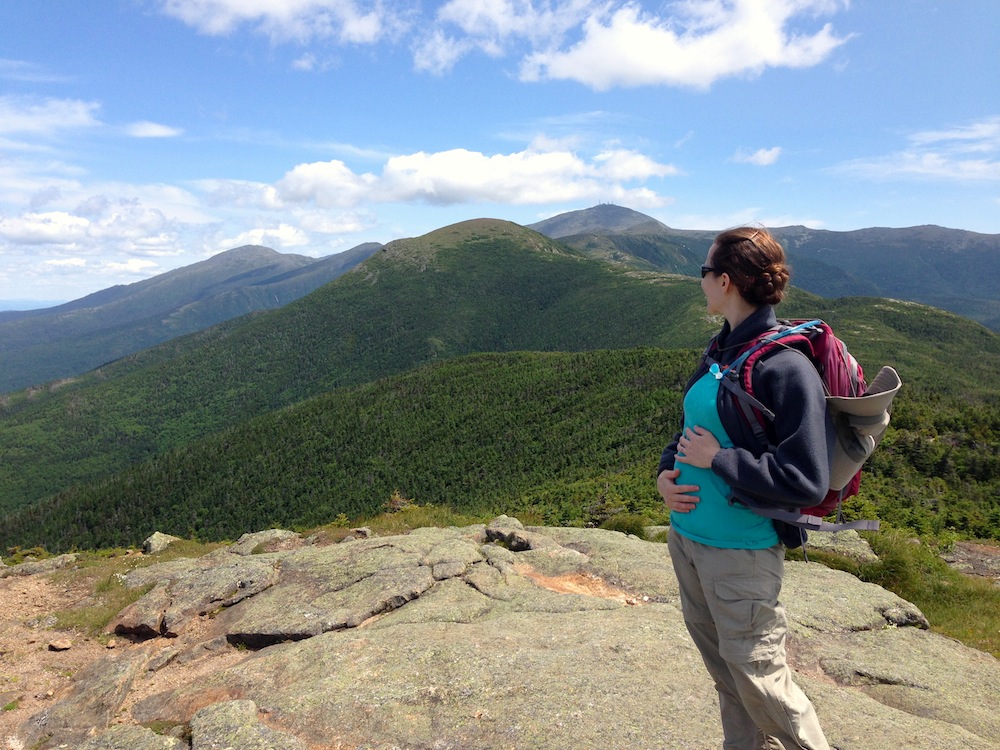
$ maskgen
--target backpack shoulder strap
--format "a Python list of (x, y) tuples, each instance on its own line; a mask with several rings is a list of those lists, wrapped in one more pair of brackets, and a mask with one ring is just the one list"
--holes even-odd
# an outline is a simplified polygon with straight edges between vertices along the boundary
[(754, 344), (741, 353), (731, 364), (727, 366), (726, 370), (740, 371), (749, 358), (756, 361), (762, 351), (776, 343), (790, 336), (805, 338), (805, 333), (811, 329), (817, 328), (823, 324), (823, 320), (815, 319), (808, 321), (802, 322), (792, 326), (781, 326), (763, 334), (756, 339)]
[(822, 320), (810, 320), (791, 326), (781, 325), (760, 335), (729, 365), (723, 366), (713, 360), (710, 355), (713, 351), (712, 344), (706, 351), (705, 357), (710, 364), (710, 370), (726, 389), (734, 395), (746, 419), (759, 443), (766, 449), (773, 448), (764, 428), (762, 417), (773, 422), (776, 415), (772, 410), (753, 395), (752, 376), (754, 366), (765, 353), (777, 346), (792, 348), (806, 356), (800, 349), (788, 345), (787, 339), (809, 342), (805, 332), (822, 324)]

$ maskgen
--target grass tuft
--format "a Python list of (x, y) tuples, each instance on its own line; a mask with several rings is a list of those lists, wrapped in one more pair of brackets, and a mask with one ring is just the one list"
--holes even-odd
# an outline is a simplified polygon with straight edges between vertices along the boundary
[(430, 504), (422, 505), (412, 502), (397, 510), (381, 514), (366, 523), (376, 535), (388, 535), (404, 533), (423, 527), (463, 527), (488, 522), (494, 515), (480, 516), (456, 511), (445, 506)]

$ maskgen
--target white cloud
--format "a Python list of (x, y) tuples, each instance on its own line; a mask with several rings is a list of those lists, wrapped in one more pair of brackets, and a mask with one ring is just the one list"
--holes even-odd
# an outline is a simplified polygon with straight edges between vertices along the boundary
[(773, 148), (761, 149), (752, 152), (748, 152), (741, 149), (737, 151), (733, 158), (734, 162), (750, 164), (758, 166), (769, 166), (776, 163), (781, 153), (781, 147), (771, 147)]
[(82, 172), (79, 168), (56, 160), (41, 160), (35, 161), (14, 159), (5, 154), (0, 160), (0, 213), (12, 214), (11, 207), (26, 205), (35, 211), (55, 204), (57, 199), (76, 195), (80, 188), (78, 179)]
[(735, 0), (724, 4), (714, 0), (691, 0), (675, 4), (678, 14), (664, 17), (645, 13), (637, 4), (626, 4), (608, 12), (596, 12), (584, 22), (583, 38), (570, 48), (538, 51), (525, 57), (521, 74), (524, 80), (556, 79), (574, 80), (600, 91), (619, 86), (668, 85), (706, 89), (722, 77), (758, 74), (768, 67), (809, 67), (825, 60), (847, 38), (836, 36), (829, 24), (810, 34), (797, 34), (788, 29), (798, 16), (830, 13), (846, 3), (829, 0)]
[(583, 161), (569, 152), (548, 152), (544, 153), (522, 152), (506, 155), (487, 155), (462, 148), (434, 153), (421, 152), (390, 158), (383, 171), (381, 189), (383, 200), (403, 201), (420, 200), (439, 205), (473, 202), (495, 202), (515, 204), (571, 200), (579, 195), (582, 180), (587, 182), (589, 169)]
[(13, 243), (35, 245), (39, 244), (74, 245), (86, 238), (90, 223), (86, 218), (80, 217), (61, 211), (49, 211), (51, 212), (28, 213), (15, 217), (0, 219), (0, 238)]
[(194, 184), (202, 191), (207, 204), (212, 207), (223, 206), (238, 208), (256, 208), (268, 210), (278, 209), (283, 205), (275, 187), (265, 183), (228, 179), (199, 180)]
[(561, 38), (580, 24), (603, 3), (595, 3), (591, 0), (565, 0), (561, 2), (534, 2), (530, 0), (449, 0), (437, 11), (438, 23), (456, 27), (469, 37), (479, 40), (480, 44), (502, 45), (507, 40), (513, 38), (527, 38), (537, 45), (546, 45)]
[(333, 214), (327, 211), (306, 211), (295, 213), (296, 220), (304, 230), (321, 234), (336, 235), (353, 233), (363, 231), (374, 224), (373, 219), (364, 212), (356, 211), (351, 211)]
[[(24, 186), (31, 186), (31, 195), (44, 197), (46, 204), (96, 221), (103, 213), (119, 211), (121, 206), (128, 206), (132, 216), (137, 217), (155, 211), (167, 221), (194, 224), (207, 224), (218, 220), (218, 216), (210, 213), (211, 203), (189, 190), (179, 186), (165, 183), (150, 183), (144, 184), (109, 182), (85, 183), (79, 180), (58, 180), (41, 173), (23, 177)], [(0, 200), (6, 199), (9, 205), (19, 203), (8, 196), (0, 196)]]
[(610, 179), (618, 181), (643, 180), (653, 177), (675, 176), (680, 172), (672, 165), (659, 164), (647, 156), (631, 150), (618, 149), (602, 152), (595, 157), (595, 161), (599, 164), (601, 173)]
[(440, 75), (450, 70), (460, 58), (476, 47), (472, 43), (451, 38), (446, 35), (440, 30), (436, 30), (415, 47), (414, 54), (414, 65), (417, 70)]
[(977, 122), (947, 130), (927, 131), (914, 134), (909, 139), (915, 146), (924, 146), (945, 143), (950, 143), (957, 148), (977, 152), (994, 152), (1000, 149), (1000, 115)]
[[(295, 166), (273, 185), (225, 180), (205, 180), (198, 183), (209, 205), (220, 211), (247, 209), (279, 213), (292, 217), (306, 230), (328, 233), (355, 231), (372, 223), (370, 218), (361, 219), (353, 210), (366, 203), (423, 202), (441, 206), (481, 202), (514, 205), (540, 204), (590, 199), (634, 199), (646, 206), (663, 204), (666, 199), (649, 190), (625, 185), (679, 174), (677, 168), (630, 149), (607, 149), (590, 158), (539, 137), (527, 150), (505, 154), (488, 154), (461, 148), (435, 152), (419, 152), (387, 157), (380, 173), (357, 173), (341, 160), (305, 163)], [(330, 214), (330, 209), (343, 209), (340, 214)]]
[(340, 63), (337, 57), (327, 55), (319, 56), (315, 53), (310, 51), (303, 54), (299, 57), (292, 61), (291, 66), (293, 70), (310, 73), (321, 73), (329, 70), (338, 67)]
[(128, 135), (138, 138), (167, 138), (180, 136), (184, 133), (183, 129), (146, 121), (139, 121), (126, 126), (125, 131)]
[(942, 179), (963, 181), (1000, 180), (1000, 161), (984, 159), (956, 159), (947, 154), (906, 151), (883, 157), (856, 160), (844, 163), (836, 171), (874, 179), (892, 179), (909, 177)]
[(502, 57), (516, 47), (526, 45), (532, 50), (557, 48), (593, 14), (600, 12), (610, 3), (598, 0), (450, 0), (438, 9), (431, 29), (416, 46), (415, 62), (417, 69), (440, 73), (446, 72), (463, 56), (475, 50), (492, 57)]
[[(848, 6), (849, 0), (684, 0), (664, 4), (641, 4), (635, 0), (447, 0), (432, 13), (413, 0), (392, 3), (379, 0), (156, 0), (162, 12), (206, 34), (227, 35), (246, 25), (278, 42), (306, 43), (329, 38), (342, 43), (373, 44), (386, 39), (397, 40), (409, 32), (415, 69), (436, 74), (448, 72), (463, 57), (475, 51), (497, 58), (513, 54), (521, 57), (521, 78), (530, 81), (546, 79), (574, 80), (599, 91), (619, 86), (666, 85), (706, 88), (722, 77), (758, 74), (768, 67), (809, 67), (824, 60), (847, 39), (835, 34), (830, 25), (817, 25), (815, 18), (832, 15)], [(297, 70), (315, 70), (321, 66), (311, 50), (292, 62)], [(652, 5), (657, 11), (644, 11), (644, 5)]]
[(243, 24), (255, 25), (258, 30), (277, 40), (296, 40), (303, 42), (314, 39), (333, 38), (342, 42), (362, 44), (375, 42), (399, 27), (404, 21), (380, 2), (359, 2), (355, 0), (158, 0), (163, 12), (195, 28), (203, 33), (213, 35), (227, 35)]
[(155, 238), (168, 228), (170, 224), (160, 209), (142, 206), (137, 200), (128, 201), (122, 200), (115, 203), (108, 202), (97, 219), (91, 222), (88, 228), (88, 235), (91, 239), (101, 241), (128, 240), (134, 242), (141, 242), (146, 238)]
[[(349, 208), (364, 202), (427, 202), (438, 206), (480, 202), (520, 205), (612, 197), (633, 198), (646, 206), (664, 202), (651, 191), (625, 188), (621, 183), (677, 174), (676, 167), (663, 164), (635, 151), (621, 149), (602, 152), (589, 161), (570, 150), (534, 150), (492, 155), (459, 148), (434, 153), (420, 152), (387, 158), (380, 175), (355, 173), (340, 160), (300, 164), (286, 174), (274, 187), (278, 201), (284, 205), (310, 204), (322, 208)], [(217, 197), (227, 192), (217, 187), (213, 194)]]
[(926, 178), (965, 182), (1000, 181), (1000, 115), (945, 130), (933, 130), (914, 133), (907, 138), (909, 145), (901, 150), (887, 155), (852, 160), (833, 168), (834, 172), (872, 179)]
[(103, 195), (94, 195), (80, 201), (75, 208), (68, 210), (35, 211), (0, 219), (0, 244), (42, 246), (61, 252), (70, 247), (75, 254), (93, 255), (118, 252), (149, 256), (178, 255), (179, 225), (166, 217), (160, 209), (143, 205), (138, 199), (124, 199), (112, 200)]
[(49, 266), (61, 268), (80, 268), (86, 266), (87, 262), (84, 258), (73, 257), (69, 258), (52, 259), (44, 261), (45, 264)]
[(191, 194), (168, 185), (136, 186), (95, 183), (87, 187), (66, 181), (47, 191), (39, 191), (28, 201), (46, 209), (17, 212), (12, 204), (0, 204), (8, 215), (0, 217), (0, 277), (34, 289), (33, 293), (47, 299), (69, 299), (87, 292), (162, 272), (158, 258), (178, 258), (195, 247), (200, 225), (180, 221), (168, 215), (175, 204), (185, 213), (183, 197)]
[[(83, 167), (62, 161), (46, 139), (71, 133), (75, 140), (80, 128), (98, 126), (99, 104), (81, 101), (0, 97), (0, 129), (26, 141), (22, 156), (0, 158), (0, 279), (33, 279), (39, 290), (51, 279), (53, 286), (38, 294), (48, 299), (71, 295), (54, 288), (91, 290), (161, 273), (160, 258), (171, 258), (168, 268), (241, 244), (261, 244), (292, 252), (329, 253), (353, 234), (397, 231), (386, 226), (374, 206), (388, 203), (451, 206), (467, 204), (518, 205), (612, 201), (641, 209), (666, 205), (671, 201), (643, 183), (676, 174), (677, 168), (615, 142), (596, 149), (591, 146), (599, 137), (580, 125), (606, 115), (591, 111), (566, 122), (544, 121), (540, 127), (555, 130), (556, 137), (531, 133), (517, 136), (527, 146), (509, 153), (488, 153), (464, 148), (396, 154), (359, 149), (343, 143), (321, 144), (327, 153), (342, 154), (344, 159), (298, 163), (273, 182), (205, 178), (184, 183), (134, 183), (93, 180)], [(171, 137), (182, 131), (149, 121), (114, 128), (117, 133), (143, 137)], [(350, 165), (371, 163), (379, 165), (367, 171)]]
[(442, 5), (437, 12), (437, 19), (441, 22), (455, 25), (468, 35), (480, 37), (505, 37), (512, 34), (525, 35), (531, 33), (534, 24), (541, 15), (530, 1), (520, 0), (451, 0)]
[(308, 72), (314, 71), (317, 67), (317, 59), (315, 55), (311, 53), (307, 53), (293, 61), (292, 65), (293, 69)]
[(278, 198), (283, 202), (294, 203), (311, 202), (323, 207), (343, 207), (355, 205), (370, 194), (370, 189), (375, 181), (374, 176), (365, 174), (361, 175), (356, 174), (339, 159), (326, 162), (306, 163), (298, 165), (284, 176), (276, 186)]
[(12, 95), (0, 96), (0, 134), (19, 134), (50, 135), (58, 131), (101, 125), (95, 116), (100, 107), (99, 103), (76, 100), (33, 97)]

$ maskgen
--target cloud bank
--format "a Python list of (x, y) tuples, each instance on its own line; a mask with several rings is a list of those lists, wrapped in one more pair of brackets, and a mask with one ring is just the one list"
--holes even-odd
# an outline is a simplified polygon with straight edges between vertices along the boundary
[[(673, 86), (703, 89), (726, 77), (758, 75), (768, 68), (801, 68), (819, 64), (848, 39), (817, 19), (845, 10), (849, 0), (689, 0), (646, 7), (632, 0), (448, 0), (429, 16), (421, 3), (338, 0), (158, 0), (160, 11), (207, 35), (227, 35), (247, 27), (280, 43), (305, 43), (320, 39), (346, 44), (374, 44), (387, 39), (406, 43), (412, 48), (414, 68), (433, 74), (445, 74), (471, 53), (518, 60), (521, 81), (569, 80), (600, 91), (616, 87)], [(301, 56), (294, 65), (301, 70), (313, 69), (315, 59)]]

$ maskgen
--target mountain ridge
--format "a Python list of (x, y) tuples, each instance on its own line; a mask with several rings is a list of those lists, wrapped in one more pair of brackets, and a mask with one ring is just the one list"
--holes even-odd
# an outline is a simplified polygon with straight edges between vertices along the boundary
[[(245, 246), (132, 285), (112, 287), (48, 309), (0, 311), (0, 393), (77, 375), (131, 353), (255, 310), (274, 309), (330, 280), (382, 247), (377, 243), (367, 243), (344, 253), (319, 259), (281, 254), (260, 246)], [(825, 297), (861, 296), (909, 299), (956, 312), (1000, 332), (1000, 262), (1000, 237), (928, 225), (903, 228), (874, 227), (844, 232), (789, 226), (773, 230), (787, 246), (796, 286)], [(548, 247), (550, 252), (579, 254), (646, 271), (662, 271), (695, 277), (715, 231), (674, 229), (638, 211), (613, 204), (604, 204), (566, 213), (523, 227), (560, 241)], [(204, 284), (193, 282), (194, 290), (163, 292), (170, 300), (151, 305), (134, 301), (138, 291), (169, 288), (171, 281), (195, 278), (205, 264), (220, 264), (232, 254), (256, 255), (258, 267)], [(440, 242), (464, 223), (468, 232), (496, 221), (513, 231), (518, 225), (498, 219), (473, 219), (440, 229), (435, 241)], [(416, 253), (415, 237), (389, 243)], [(271, 277), (266, 276), (270, 261), (277, 263)]]
[[(667, 305), (700, 317), (701, 291), (692, 280), (653, 275), (654, 284), (630, 271), (590, 262), (571, 252), (538, 252), (529, 246), (552, 247), (552, 240), (510, 223), (462, 226), (458, 245), (449, 245), (444, 234), (431, 233), (428, 239), (401, 240), (386, 252), (380, 251), (341, 277), (280, 309), (232, 320), (117, 360), (58, 388), (9, 395), (0, 407), (0, 442), (20, 458), (0, 464), (0, 502), (16, 506), (58, 490), (68, 482), (91, 478), (99, 456), (118, 456), (117, 468), (254, 416), (333, 389), (364, 382), (470, 352), (610, 348), (649, 343), (699, 345), (713, 325), (706, 320), (692, 325), (687, 318), (654, 323), (656, 306)], [(42, 493), (23, 493), (31, 482), (22, 461), (56, 460), (54, 450), (69, 474), (46, 472), (35, 477), (48, 486)], [(42, 435), (49, 429), (71, 432), (57, 444)], [(612, 314), (616, 327), (593, 322)], [(53, 422), (56, 413), (71, 413), (74, 418)], [(49, 425), (38, 433), (37, 419)]]
[[(784, 245), (793, 271), (792, 284), (823, 297), (865, 296), (895, 298), (919, 302), (955, 312), (1000, 332), (1000, 236), (930, 225), (901, 228), (875, 227), (845, 231), (836, 231), (794, 226), (774, 227), (770, 230)], [(549, 234), (590, 256), (649, 270), (656, 269), (694, 276), (718, 230), (676, 230), (633, 210), (608, 204), (573, 212), (530, 225), (538, 231)]]
[(528, 226), (538, 232), (554, 238), (559, 238), (594, 232), (620, 232), (642, 226), (652, 229), (670, 230), (670, 228), (653, 218), (629, 208), (612, 204), (600, 204), (590, 208), (566, 212), (532, 224)]

